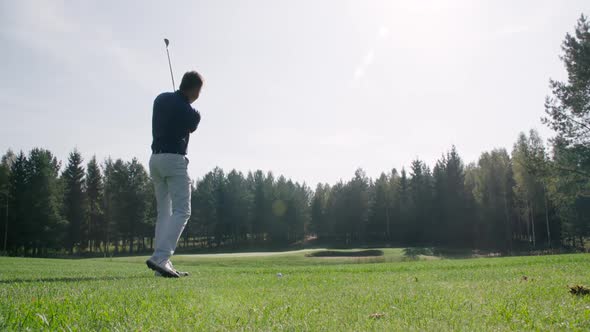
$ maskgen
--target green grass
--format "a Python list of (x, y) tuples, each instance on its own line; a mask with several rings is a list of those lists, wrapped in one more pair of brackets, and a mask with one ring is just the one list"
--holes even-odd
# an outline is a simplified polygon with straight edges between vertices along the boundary
[[(332, 331), (485, 330), (590, 330), (590, 296), (573, 296), (568, 293), (567, 285), (584, 284), (590, 287), (590, 256), (586, 254), (526, 257), (462, 259), (437, 259), (423, 255), (409, 261), (400, 249), (383, 249), (385, 256), (360, 258), (331, 257), (327, 258), (304, 257), (307, 251), (265, 255), (195, 255), (177, 256), (174, 260), (176, 267), (191, 272), (191, 277), (179, 279), (156, 278), (144, 265), (145, 257), (71, 260), (11, 258), (0, 258), (0, 330), (101, 330), (108, 331), (147, 330), (224, 331), (247, 330)], [(384, 314), (379, 318), (370, 318), (375, 313)]]

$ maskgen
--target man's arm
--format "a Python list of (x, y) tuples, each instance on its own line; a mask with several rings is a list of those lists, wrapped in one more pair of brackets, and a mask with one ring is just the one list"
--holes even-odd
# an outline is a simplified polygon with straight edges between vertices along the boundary
[(187, 128), (191, 133), (195, 131), (196, 130), (201, 118), (200, 113), (189, 106), (186, 111), (185, 113), (184, 120), (185, 125), (186, 124)]

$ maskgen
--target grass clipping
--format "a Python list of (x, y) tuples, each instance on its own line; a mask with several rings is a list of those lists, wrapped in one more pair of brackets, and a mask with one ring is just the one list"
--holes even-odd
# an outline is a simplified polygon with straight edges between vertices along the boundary
[(590, 295), (590, 288), (587, 287), (583, 285), (572, 285), (574, 286), (569, 286), (569, 290), (570, 294), (580, 296)]

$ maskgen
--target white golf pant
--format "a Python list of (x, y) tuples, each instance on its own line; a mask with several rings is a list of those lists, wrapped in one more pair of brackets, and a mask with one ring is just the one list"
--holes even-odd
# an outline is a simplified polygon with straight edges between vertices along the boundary
[(150, 172), (154, 185), (157, 204), (157, 218), (155, 230), (155, 250), (152, 257), (158, 259), (169, 258), (173, 255), (180, 237), (191, 214), (191, 184), (187, 169), (188, 164), (188, 160), (184, 155), (176, 154), (163, 153), (161, 154), (152, 154), (149, 163)]

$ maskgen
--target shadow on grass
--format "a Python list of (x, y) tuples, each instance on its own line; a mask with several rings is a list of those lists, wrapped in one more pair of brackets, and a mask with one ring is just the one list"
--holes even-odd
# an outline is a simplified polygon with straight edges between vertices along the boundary
[(368, 257), (373, 257), (384, 256), (384, 252), (381, 250), (371, 250), (349, 251), (322, 250), (324, 251), (311, 252), (305, 255), (307, 257), (351, 257), (355, 258)]
[(109, 281), (130, 279), (134, 279), (155, 278), (152, 276), (103, 276), (101, 277), (61, 277), (39, 278), (31, 278), (27, 279), (23, 278), (17, 278), (0, 280), (0, 284), (26, 283), (41, 282), (46, 282), (50, 283), (57, 282), (66, 282), (64, 283), (73, 282), (96, 281)]

